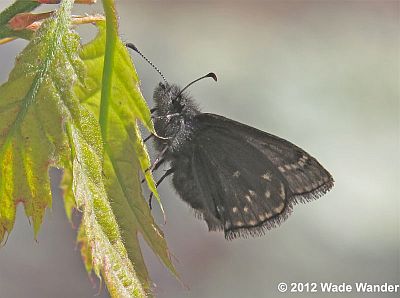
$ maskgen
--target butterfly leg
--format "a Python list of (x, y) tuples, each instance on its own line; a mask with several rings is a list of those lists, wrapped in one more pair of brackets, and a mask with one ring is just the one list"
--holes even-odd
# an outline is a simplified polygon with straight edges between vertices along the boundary
[[(145, 174), (150, 171), (151, 173), (159, 168), (160, 165), (164, 163), (165, 159), (163, 157), (168, 148), (168, 146), (165, 146), (163, 150), (159, 153), (154, 162), (150, 167), (145, 170)], [(141, 182), (142, 184), (145, 181), (145, 177)]]
[(178, 116), (182, 115), (180, 114), (182, 113), (173, 113), (171, 114), (159, 116), (151, 116), (152, 119), (164, 119), (164, 118), (168, 120), (168, 121), (172, 118)]
[[(149, 136), (144, 139), (144, 143), (145, 143), (151, 138), (156, 135), (152, 134), (150, 134)], [(152, 108), (151, 110), (150, 108), (150, 113), (152, 114), (157, 111), (157, 108)]]
[[(164, 179), (173, 173), (174, 173), (174, 168), (171, 168), (165, 172), (160, 178), (157, 182), (156, 184), (156, 188), (157, 187), (161, 184)], [(153, 193), (151, 193), (149, 199), (149, 208), (152, 209), (152, 201)]]
[(143, 140), (145, 144), (150, 138), (154, 137), (158, 137), (157, 138), (165, 140), (170, 138), (166, 137), (163, 137), (153, 133), (152, 133)]
[(155, 135), (153, 134), (151, 134), (144, 139), (144, 143), (145, 143), (151, 138)]
[[(152, 172), (156, 171), (165, 161), (165, 159), (161, 159), (151, 171)], [(145, 178), (143, 178), (141, 182), (142, 183), (146, 182), (145, 181)], [(146, 172), (148, 171), (147, 169)]]
[(151, 167), (146, 170), (145, 172), (149, 171), (152, 172), (156, 169), (165, 161), (163, 157), (167, 150), (168, 150), (169, 146), (165, 146), (160, 153), (159, 153)]

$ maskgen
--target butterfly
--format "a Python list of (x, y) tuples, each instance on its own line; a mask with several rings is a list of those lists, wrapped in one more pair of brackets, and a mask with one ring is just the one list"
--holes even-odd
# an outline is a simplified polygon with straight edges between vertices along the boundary
[(296, 203), (303, 203), (318, 198), (333, 187), (334, 181), (331, 175), (316, 159), (302, 149), (286, 140), (222, 116), (214, 114), (201, 112), (194, 101), (185, 91), (192, 84), (207, 77), (217, 80), (215, 73), (210, 73), (192, 82), (182, 89), (178, 85), (168, 83), (165, 79), (155, 88), (153, 97), (155, 106), (152, 110), (155, 130), (158, 136), (153, 139), (158, 155), (150, 170), (155, 170), (161, 165), (168, 162), (171, 166), (157, 182), (158, 186), (167, 176), (172, 175), (172, 183), (180, 197), (194, 209), (197, 216), (205, 221), (210, 231), (223, 230), (226, 239), (263, 235), (265, 231), (277, 226), (287, 218)]

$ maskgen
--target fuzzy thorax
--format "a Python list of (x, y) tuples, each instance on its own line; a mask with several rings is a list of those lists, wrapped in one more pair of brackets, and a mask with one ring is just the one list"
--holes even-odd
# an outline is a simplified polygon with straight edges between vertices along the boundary
[(159, 136), (168, 138), (167, 140), (157, 139), (155, 141), (156, 149), (160, 150), (168, 144), (170, 153), (176, 153), (185, 145), (190, 141), (194, 130), (194, 119), (200, 112), (193, 100), (185, 92), (181, 93), (181, 88), (174, 84), (163, 83), (159, 83), (154, 92), (153, 98), (155, 103), (155, 114), (154, 123), (156, 132)]

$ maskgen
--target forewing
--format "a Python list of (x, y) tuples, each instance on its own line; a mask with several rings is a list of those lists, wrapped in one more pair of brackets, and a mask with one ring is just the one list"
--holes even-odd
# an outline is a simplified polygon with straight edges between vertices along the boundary
[(290, 190), (291, 194), (291, 200), (302, 201), (317, 198), (328, 191), (333, 186), (334, 180), (328, 171), (313, 157), (302, 149), (286, 140), (224, 117), (212, 114), (205, 113), (198, 116), (199, 127), (202, 127), (201, 131), (205, 132), (216, 128), (224, 130), (228, 133), (235, 135), (239, 135), (246, 143), (251, 145), (259, 150), (271, 162), (275, 169), (279, 171), (285, 179)]

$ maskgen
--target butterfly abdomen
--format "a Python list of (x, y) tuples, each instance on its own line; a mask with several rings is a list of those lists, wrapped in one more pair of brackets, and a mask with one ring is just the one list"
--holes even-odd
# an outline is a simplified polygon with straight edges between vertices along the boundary
[(175, 189), (181, 198), (194, 210), (196, 217), (205, 220), (210, 230), (222, 230), (223, 226), (219, 217), (213, 199), (207, 198), (197, 184), (195, 174), (193, 171), (191, 156), (183, 154), (172, 160), (171, 165), (175, 170), (172, 182)]

